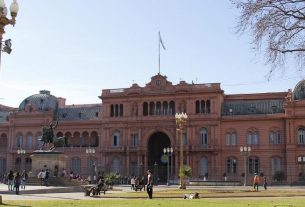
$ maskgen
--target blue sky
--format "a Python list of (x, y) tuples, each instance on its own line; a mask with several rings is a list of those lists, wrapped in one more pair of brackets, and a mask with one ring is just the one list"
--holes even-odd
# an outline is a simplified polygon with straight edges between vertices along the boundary
[[(68, 104), (100, 103), (98, 97), (101, 93), (102, 89), (130, 87), (134, 82), (142, 86), (149, 82), (151, 77), (158, 73), (158, 31), (160, 30), (166, 50), (161, 52), (161, 74), (167, 76), (168, 80), (176, 84), (181, 80), (198, 83), (220, 83), (226, 94), (251, 93), (271, 92), (275, 91), (280, 92), (293, 88), (304, 77), (304, 73), (298, 72), (294, 63), (288, 66), (285, 73), (280, 72), (268, 82), (266, 78), (269, 67), (264, 64), (264, 52), (253, 51), (249, 34), (239, 35), (235, 34), (236, 19), (240, 12), (227, 0), (88, 0), (84, 1), (76, 0), (19, 0), (19, 12), (15, 27), (8, 25), (3, 39), (11, 38), (13, 51), (10, 55), (2, 53), (2, 60), (0, 72), (0, 104), (18, 107), (22, 100), (44, 89), (50, 90), (53, 95), (66, 98)], [(7, 6), (11, 4), (12, 0), (6, 0)]]

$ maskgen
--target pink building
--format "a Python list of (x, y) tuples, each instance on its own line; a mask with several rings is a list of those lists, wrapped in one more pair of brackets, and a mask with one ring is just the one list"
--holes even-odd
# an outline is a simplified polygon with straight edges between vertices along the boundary
[[(135, 175), (142, 175), (147, 169), (151, 169), (162, 181), (166, 181), (168, 170), (171, 179), (177, 179), (179, 168), (179, 155), (180, 139), (175, 120), (175, 113), (185, 112), (188, 116), (187, 124), (182, 137), (184, 164), (191, 166), (193, 179), (201, 179), (205, 176), (208, 180), (223, 180), (225, 174), (228, 180), (251, 180), (254, 173), (265, 174), (269, 182), (283, 179), (284, 183), (294, 183), (305, 179), (305, 173), (304, 169), (305, 157), (305, 81), (299, 82), (293, 91), (283, 92), (226, 95), (218, 83), (198, 84), (190, 84), (183, 81), (175, 85), (168, 81), (164, 75), (156, 74), (143, 88), (135, 84), (128, 88), (103, 90), (101, 96), (102, 103), (81, 105), (65, 105), (65, 99), (51, 95), (49, 91), (42, 91), (23, 100), (18, 109), (0, 105), (0, 174), (10, 170), (31, 169), (32, 161), (30, 155), (42, 145), (38, 140), (44, 126), (48, 126), (55, 114), (59, 119), (59, 124), (56, 130), (56, 136), (66, 136), (67, 146), (55, 149), (62, 152), (66, 155), (66, 169), (85, 176), (91, 173), (93, 164), (98, 172), (117, 172), (124, 176)], [(173, 152), (168, 166), (163, 150), (167, 147), (173, 147)], [(243, 147), (251, 148), (251, 152), (241, 152), (239, 147)], [(26, 154), (18, 154), (18, 149), (24, 149)], [(89, 149), (95, 149), (87, 153)]]

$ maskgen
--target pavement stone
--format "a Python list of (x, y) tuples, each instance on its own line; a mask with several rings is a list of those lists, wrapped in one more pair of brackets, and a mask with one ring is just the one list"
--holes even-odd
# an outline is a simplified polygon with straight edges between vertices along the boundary
[[(81, 188), (76, 189), (75, 186), (70, 187), (38, 186), (26, 186), (26, 189), (21, 189), (19, 195), (16, 195), (14, 191), (8, 191), (8, 188), (6, 184), (0, 183), (0, 194), (2, 197), (2, 202), (5, 203), (5, 200), (85, 200), (108, 199), (112, 199), (111, 194), (126, 192), (132, 192), (130, 185), (123, 185), (115, 186), (113, 190), (106, 191), (106, 196), (103, 197), (103, 193), (100, 197), (95, 197), (85, 196)], [(251, 190), (253, 186), (245, 186), (247, 187), (241, 186), (187, 186), (187, 189), (210, 189), (233, 190), (242, 189), (247, 190)], [(296, 191), (301, 192), (305, 192), (305, 186), (271, 186), (267, 189), (270, 191), (275, 190)], [(160, 191), (168, 189), (178, 189), (178, 185), (172, 185), (168, 186), (164, 185), (159, 185), (154, 187), (154, 191)]]

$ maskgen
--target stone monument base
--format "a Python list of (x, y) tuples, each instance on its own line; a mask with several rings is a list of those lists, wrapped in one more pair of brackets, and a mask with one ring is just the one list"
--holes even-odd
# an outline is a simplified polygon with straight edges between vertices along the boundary
[(44, 151), (40, 150), (38, 151), (34, 151), (32, 155), (31, 154), (32, 162), (32, 175), (30, 175), (34, 177), (37, 176), (40, 171), (48, 169), (50, 173), (50, 176), (60, 176), (60, 172), (61, 173), (63, 168), (66, 169), (66, 157), (68, 157), (61, 152), (53, 151)]

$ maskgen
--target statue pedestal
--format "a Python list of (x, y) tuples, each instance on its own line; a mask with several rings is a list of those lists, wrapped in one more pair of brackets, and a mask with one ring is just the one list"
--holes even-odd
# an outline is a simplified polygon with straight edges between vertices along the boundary
[(51, 173), (50, 172), (50, 176), (56, 175), (56, 170), (58, 174), (63, 171), (62, 170), (64, 167), (66, 170), (66, 158), (68, 157), (61, 152), (51, 151), (44, 151), (40, 150), (38, 151), (34, 151), (32, 155), (31, 154), (32, 162), (32, 176), (37, 176), (39, 172), (43, 169), (44, 170), (48, 169)]

